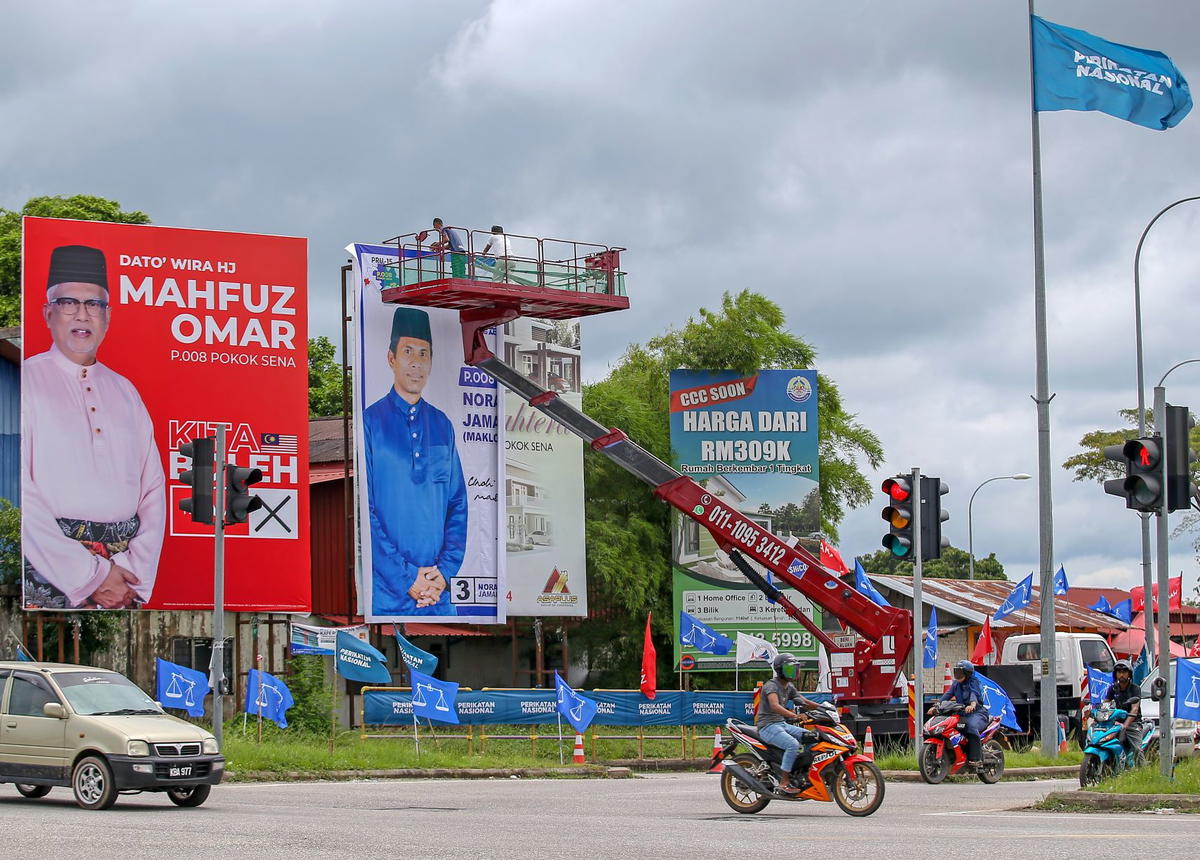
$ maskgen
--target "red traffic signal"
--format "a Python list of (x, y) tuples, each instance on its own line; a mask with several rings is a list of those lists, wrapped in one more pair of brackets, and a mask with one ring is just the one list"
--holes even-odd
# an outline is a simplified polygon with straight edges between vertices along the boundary
[(912, 491), (911, 482), (908, 478), (901, 476), (897, 476), (885, 480), (881, 487), (882, 491), (888, 495), (893, 501), (900, 502), (906, 501), (911, 497)]
[(891, 503), (881, 511), (881, 518), (890, 524), (889, 533), (883, 537), (882, 544), (894, 557), (905, 558), (910, 555), (913, 545), (913, 536), (911, 503), (912, 489), (911, 479), (904, 476), (896, 476), (885, 480), (880, 488), (888, 496)]

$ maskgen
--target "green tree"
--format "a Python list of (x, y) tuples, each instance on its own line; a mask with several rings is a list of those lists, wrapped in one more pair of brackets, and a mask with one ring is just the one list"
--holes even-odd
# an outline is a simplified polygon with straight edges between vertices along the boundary
[[(970, 571), (970, 556), (967, 551), (953, 547), (947, 547), (942, 550), (941, 557), (925, 562), (922, 569), (923, 578), (967, 579)], [(860, 559), (865, 571), (874, 574), (912, 576), (914, 566), (912, 561), (899, 559), (885, 549), (881, 549)], [(993, 552), (985, 557), (975, 557), (975, 579), (1007, 580), (1003, 566)]]
[(43, 196), (31, 198), (17, 211), (0, 208), (0, 326), (16, 326), (20, 324), (21, 256), (21, 220), (23, 216), (35, 216), (134, 224), (149, 224), (151, 219), (142, 211), (124, 211), (118, 202), (90, 195), (73, 195), (68, 197), (60, 196)]
[(320, 336), (308, 340), (309, 413), (311, 417), (320, 417), (341, 415), (343, 408), (343, 381), (341, 360), (337, 357), (336, 348), (332, 341), (326, 336)]
[[(585, 459), (585, 486), (588, 508), (587, 524), (589, 600), (599, 619), (572, 632), (573, 643), (582, 640), (592, 657), (592, 682), (601, 685), (637, 683), (642, 643), (642, 619), (653, 610), (660, 677), (671, 676), (670, 537), (670, 508), (654, 499), (647, 486), (605, 458), (594, 456)], [(702, 309), (682, 327), (630, 348), (605, 379), (584, 387), (584, 412), (606, 426), (619, 427), (655, 456), (669, 462), (669, 373), (673, 368), (726, 369), (745, 374), (773, 368), (812, 368), (816, 362), (816, 350), (788, 329), (780, 306), (758, 294), (746, 291), (724, 296), (719, 310)], [(818, 441), (821, 469), (819, 529), (835, 538), (846, 509), (870, 502), (871, 489), (857, 462), (861, 456), (874, 469), (883, 461), (880, 440), (845, 409), (836, 384), (821, 374), (818, 378)], [(816, 498), (804, 502), (801, 513), (815, 513)]]

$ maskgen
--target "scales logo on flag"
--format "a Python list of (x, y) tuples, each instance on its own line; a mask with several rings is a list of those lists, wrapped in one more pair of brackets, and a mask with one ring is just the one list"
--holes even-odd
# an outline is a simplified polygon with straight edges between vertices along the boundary
[(260, 449), (266, 452), (289, 454), (298, 454), (298, 437), (294, 435), (275, 433), (262, 433), (260, 437)]

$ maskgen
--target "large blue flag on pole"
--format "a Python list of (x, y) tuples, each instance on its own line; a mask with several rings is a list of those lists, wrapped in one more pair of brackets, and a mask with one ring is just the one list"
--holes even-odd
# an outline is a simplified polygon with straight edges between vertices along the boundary
[(204, 701), (211, 688), (207, 674), (156, 657), (156, 698), (163, 707), (185, 710), (189, 716), (200, 717), (205, 713)]
[(1179, 718), (1200, 721), (1200, 660), (1190, 659), (1176, 659), (1175, 668), (1174, 717)]
[(931, 606), (928, 628), (924, 636), (923, 661), (924, 668), (936, 668), (937, 664), (938, 644), (938, 629), (936, 608)]
[(855, 563), (855, 589), (878, 605), (883, 606), (890, 606), (890, 604), (874, 586), (868, 577), (860, 562), (856, 558)]
[(1034, 15), (1031, 21), (1034, 59), (1034, 108), (1038, 111), (1074, 110), (1102, 112), (1154, 130), (1164, 130), (1177, 125), (1193, 106), (1189, 86), (1179, 70), (1165, 54), (1108, 41), (1084, 31), (1054, 24)]
[(1012, 592), (998, 608), (993, 616), (993, 620), (1000, 620), (1014, 612), (1030, 604), (1033, 584), (1033, 574), (1031, 574), (1015, 586)]
[(412, 680), (412, 702), (414, 718), (424, 718), (452, 724), (459, 724), (460, 720), (457, 712), (456, 701), (459, 686), (456, 682), (441, 681), (414, 669), (410, 669)]
[(714, 655), (727, 655), (733, 647), (733, 640), (709, 627), (686, 612), (681, 610), (680, 615), (680, 643)]
[(1090, 702), (1093, 707), (1099, 706), (1106, 696), (1114, 681), (1113, 674), (1105, 672), (1093, 666), (1088, 666), (1086, 670), (1088, 682), (1088, 693)]
[(580, 734), (586, 731), (598, 711), (598, 703), (591, 699), (584, 696), (573, 690), (555, 671), (555, 682), (557, 698), (557, 710), (571, 725)]
[(286, 711), (295, 704), (289, 689), (283, 681), (268, 673), (252, 668), (248, 674), (244, 712), (251, 715), (259, 715), (274, 722), (281, 728), (287, 728)]
[(1015, 707), (1006, 692), (1000, 685), (977, 672), (975, 675), (978, 679), (982, 688), (984, 705), (991, 716), (1000, 716), (1002, 725), (1010, 728), (1017, 732), (1023, 731), (1016, 719)]

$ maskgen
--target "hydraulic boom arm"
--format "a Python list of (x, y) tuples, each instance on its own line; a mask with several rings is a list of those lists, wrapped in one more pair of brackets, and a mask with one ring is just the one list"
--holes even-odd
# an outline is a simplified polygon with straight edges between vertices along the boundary
[[(890, 697), (898, 674), (912, 648), (911, 614), (908, 610), (878, 605), (828, 572), (813, 555), (799, 546), (792, 547), (712, 495), (690, 477), (685, 476), (629, 439), (623, 431), (604, 427), (546, 389), (534, 383), (490, 352), (482, 330), (517, 316), (515, 311), (461, 311), (466, 361), (489, 372), (499, 383), (578, 435), (598, 451), (652, 487), (656, 495), (707, 529), (748, 579), (829, 649), (833, 694), (840, 699), (884, 699)], [(857, 638), (848, 636), (829, 637), (758, 572), (747, 559), (755, 561), (861, 635)]]

